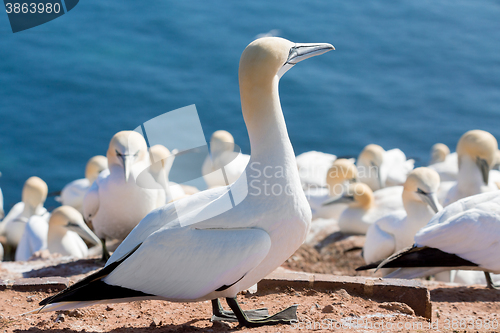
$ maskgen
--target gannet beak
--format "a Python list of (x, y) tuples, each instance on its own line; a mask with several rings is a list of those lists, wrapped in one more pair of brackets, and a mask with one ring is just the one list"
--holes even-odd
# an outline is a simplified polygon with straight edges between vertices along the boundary
[(80, 224), (70, 221), (65, 226), (67, 229), (76, 233), (84, 239), (94, 244), (100, 244), (100, 241), (98, 237), (89, 229), (85, 223)]
[(480, 170), (484, 181), (485, 185), (488, 185), (489, 177), (489, 173), (490, 169), (487, 161), (484, 159), (477, 157), (476, 162), (476, 164)]
[(342, 195), (344, 196), (335, 197), (327, 200), (322, 203), (322, 206), (325, 206), (335, 204), (339, 204), (343, 203), (348, 204), (354, 202), (354, 197), (349, 195)]
[(281, 78), (283, 74), (296, 64), (301, 61), (315, 56), (323, 54), (327, 52), (335, 49), (331, 44), (325, 43), (297, 43), (289, 50), (289, 55), (285, 63), (279, 71), (277, 75)]
[(442, 208), (442, 207), (439, 202), (435, 193), (419, 193), (423, 201), (428, 204), (435, 213), (438, 213)]
[(132, 162), (132, 156), (128, 155), (121, 155), (120, 158), (122, 159), (124, 170), (125, 182), (128, 182), (128, 178), (129, 179)]

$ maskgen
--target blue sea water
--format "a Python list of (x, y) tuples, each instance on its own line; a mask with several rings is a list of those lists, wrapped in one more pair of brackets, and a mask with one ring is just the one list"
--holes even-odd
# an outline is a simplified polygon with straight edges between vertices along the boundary
[(269, 2), (247, 1), (110, 1), (84, 0), (66, 15), (33, 29), (12, 34), (6, 14), (0, 13), (0, 185), (3, 190), (7, 209), (20, 200), (22, 185), (29, 176), (36, 175), (48, 182), (49, 191), (59, 190), (69, 181), (82, 177), (86, 161), (93, 155), (105, 154), (111, 136), (120, 130), (131, 129), (160, 114), (192, 104), (196, 104), (207, 141), (214, 130), (223, 129), (230, 131), (245, 153), (249, 153), (249, 141), (240, 110), (237, 70), (241, 51), (259, 34), (277, 29), (277, 35), (296, 42), (330, 42), (337, 50), (297, 65), (281, 79), (280, 96), (291, 140), (297, 154), (310, 150), (356, 156), (367, 143), (378, 143), (387, 149), (398, 147), (420, 164), (427, 163), (430, 147), (437, 142), (447, 143), (453, 150), (459, 137), (467, 130), (480, 128), (500, 137), (500, 2), (491, 0), (383, 1), (305, 1)]

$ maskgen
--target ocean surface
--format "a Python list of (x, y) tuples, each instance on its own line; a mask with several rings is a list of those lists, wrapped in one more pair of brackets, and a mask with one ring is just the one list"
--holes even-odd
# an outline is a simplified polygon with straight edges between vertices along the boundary
[(6, 211), (21, 199), (22, 184), (30, 176), (37, 175), (48, 183), (50, 192), (60, 190), (67, 182), (83, 177), (86, 161), (95, 154), (105, 155), (110, 138), (119, 130), (134, 129), (150, 119), (169, 111), (195, 103), (206, 140), (217, 129), (229, 130), (245, 154), (251, 152), (240, 108), (237, 71), (240, 56), (245, 46), (260, 34), (270, 33), (297, 42), (330, 42), (337, 50), (298, 64), (280, 80), (280, 97), (291, 140), (297, 154), (311, 150), (355, 157), (367, 143), (378, 143), (386, 149), (398, 147), (421, 165), (428, 163), (430, 147), (437, 142), (444, 142), (453, 150), (459, 137), (469, 129), (485, 129), (500, 139), (500, 2), (491, 0), (349, 1), (306, 1), (290, 0), (285, 2), (239, 1), (110, 1), (84, 0), (62, 17), (30, 30), (12, 34), (6, 14), (0, 14), (0, 186), (4, 193)]

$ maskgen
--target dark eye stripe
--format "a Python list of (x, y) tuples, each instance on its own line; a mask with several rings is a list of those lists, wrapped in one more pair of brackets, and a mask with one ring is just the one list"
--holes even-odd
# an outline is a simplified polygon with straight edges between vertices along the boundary
[(417, 193), (425, 195), (428, 195), (428, 193), (424, 191), (419, 188), (417, 189)]

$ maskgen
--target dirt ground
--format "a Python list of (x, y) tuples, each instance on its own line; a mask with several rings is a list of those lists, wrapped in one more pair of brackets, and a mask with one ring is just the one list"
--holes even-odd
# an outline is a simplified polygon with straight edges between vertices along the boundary
[[(280, 325), (248, 329), (238, 327), (237, 323), (211, 323), (211, 302), (191, 303), (173, 303), (158, 301), (142, 301), (94, 306), (78, 310), (27, 315), (22, 314), (37, 308), (40, 300), (54, 293), (36, 292), (17, 292), (10, 290), (0, 292), (0, 332), (151, 332), (286, 332), (303, 331), (326, 332), (371, 332), (375, 331), (400, 332), (477, 332), (500, 332), (500, 319), (497, 315), (500, 311), (500, 291), (489, 290), (482, 286), (466, 287), (428, 281), (423, 281), (430, 290), (432, 303), (432, 322), (414, 315), (413, 310), (404, 304), (393, 302), (381, 303), (349, 294), (343, 289), (325, 293), (312, 290), (294, 290), (289, 288), (268, 294), (260, 292), (253, 294), (247, 293), (238, 297), (243, 309), (267, 307), (271, 314), (298, 303), (298, 322), (291, 325)], [(363, 264), (358, 247), (363, 244), (363, 237), (346, 237), (335, 235), (316, 246), (304, 245), (283, 265), (283, 269), (341, 275), (360, 275), (354, 268)], [(48, 267), (37, 268), (28, 273), (24, 273), (24, 277), (49, 276), (64, 276), (76, 281), (99, 267), (95, 260), (91, 259)], [(0, 278), (7, 278), (7, 271), (0, 266)], [(372, 275), (364, 271), (361, 275)], [(223, 300), (224, 307), (228, 308)]]

